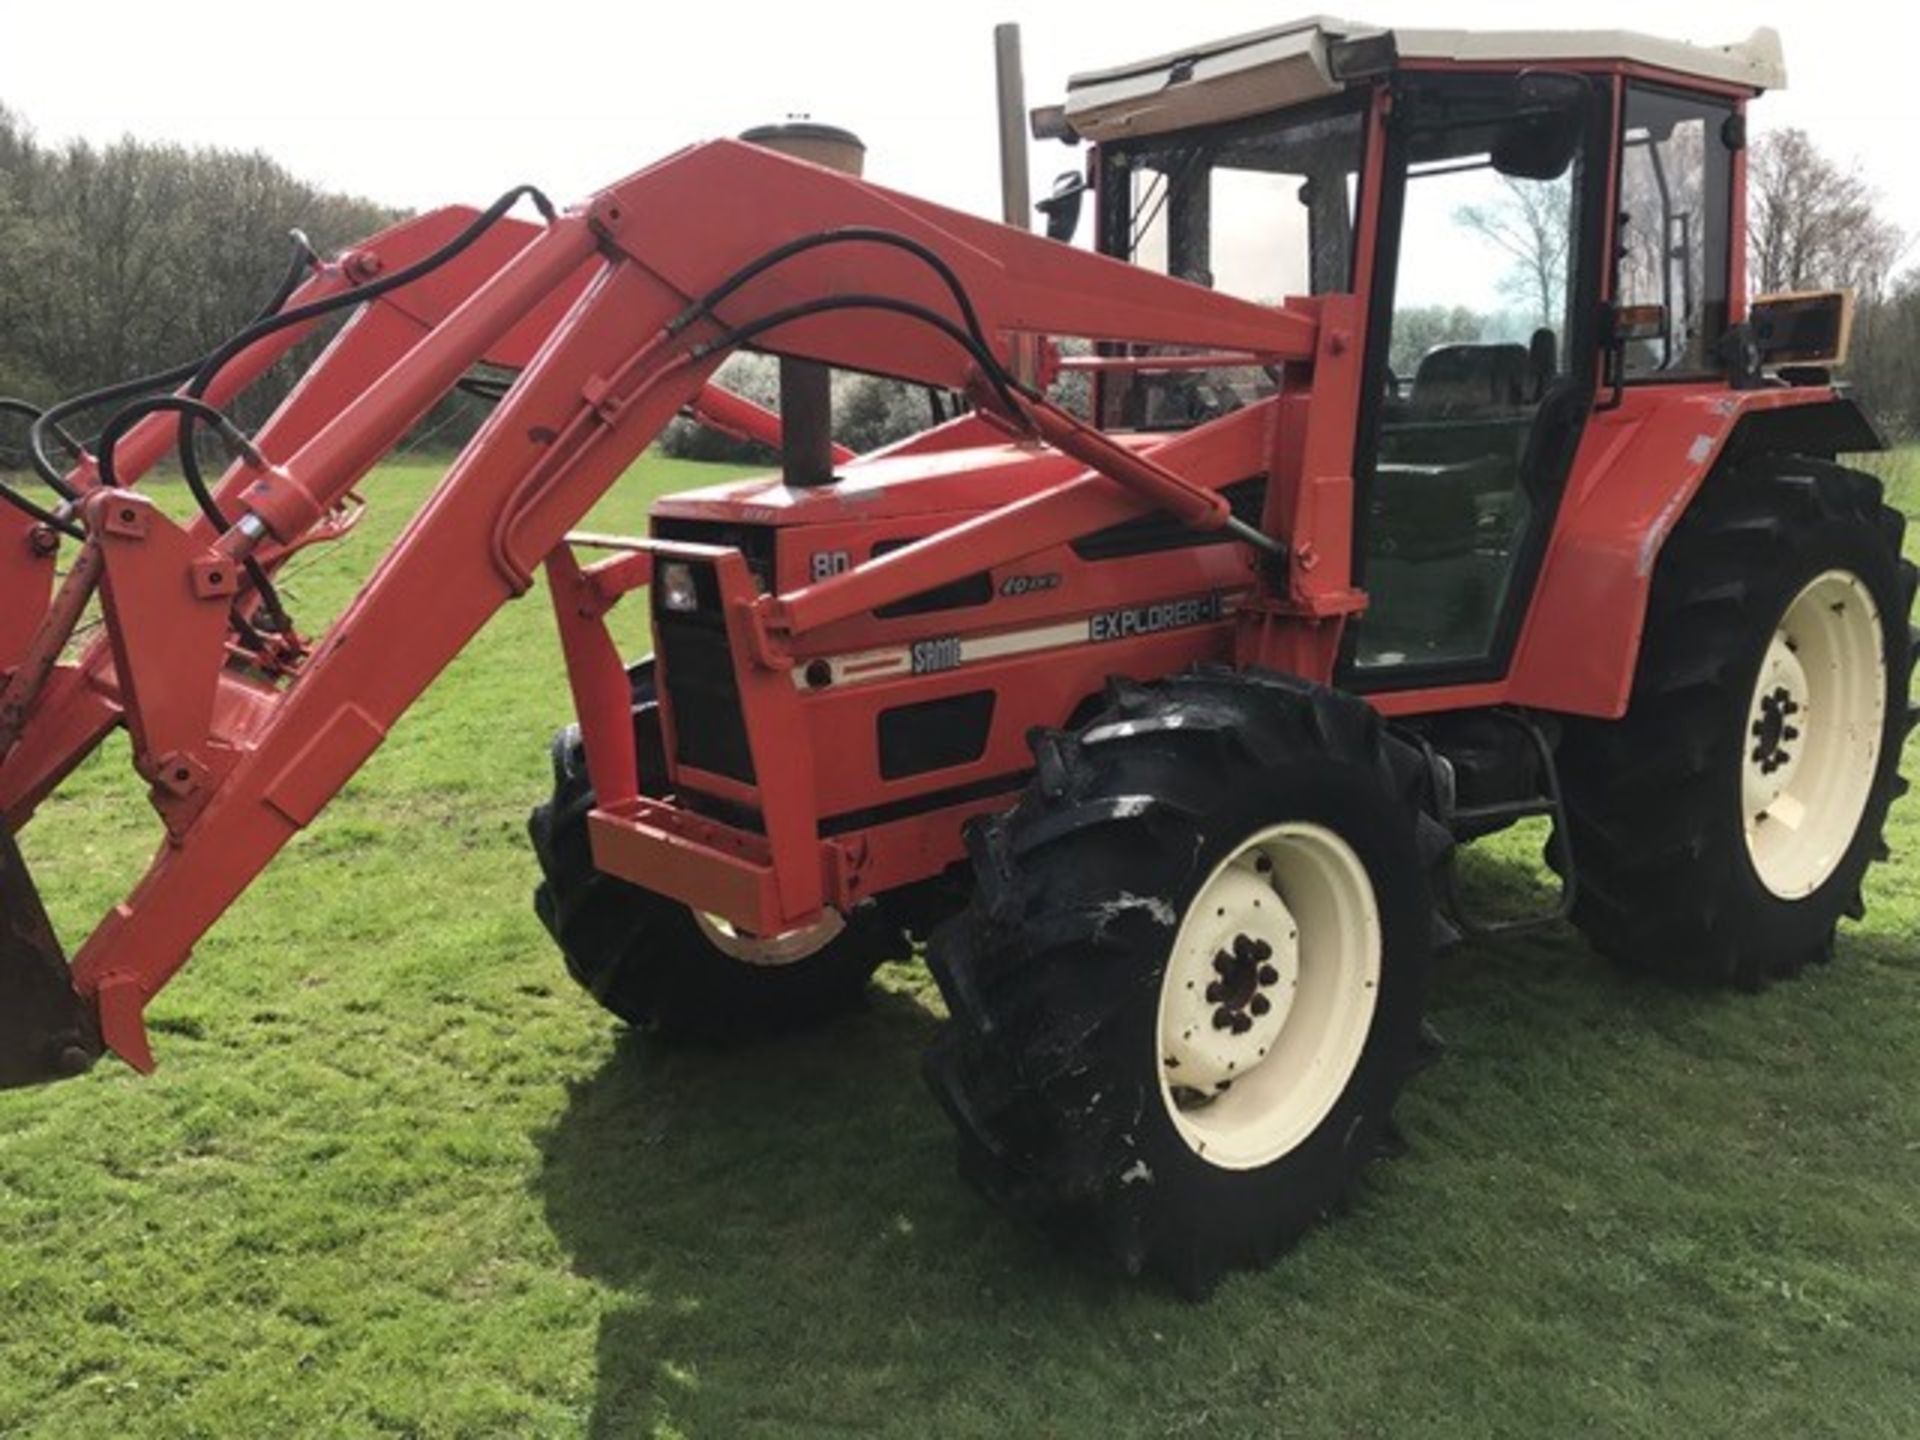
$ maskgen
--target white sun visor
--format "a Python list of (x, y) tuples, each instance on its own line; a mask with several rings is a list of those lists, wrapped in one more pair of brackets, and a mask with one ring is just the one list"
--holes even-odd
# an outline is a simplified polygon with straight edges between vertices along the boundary
[(1489, 31), (1385, 28), (1318, 15), (1275, 28), (1236, 36), (1113, 68), (1074, 75), (1069, 82), (1064, 118), (1077, 135), (1096, 141), (1121, 139), (1237, 119), (1337, 94), (1350, 82), (1406, 62), (1438, 61), (1466, 65), (1624, 63), (1761, 90), (1784, 88), (1786, 75), (1778, 33), (1763, 27), (1735, 45), (1706, 46), (1623, 31)]

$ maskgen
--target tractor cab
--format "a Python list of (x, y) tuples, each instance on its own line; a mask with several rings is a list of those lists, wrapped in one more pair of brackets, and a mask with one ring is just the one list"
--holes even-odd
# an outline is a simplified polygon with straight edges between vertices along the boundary
[[(1346, 684), (1370, 690), (1496, 678), (1505, 672), (1589, 414), (1639, 384), (1721, 383), (1720, 341), (1737, 314), (1739, 229), (1733, 210), (1747, 98), (1785, 80), (1776, 36), (1764, 29), (1742, 44), (1711, 49), (1618, 32), (1476, 34), (1378, 29), (1319, 18), (1073, 79), (1052, 131), (1092, 140), (1100, 251), (1255, 302), (1350, 291), (1367, 307), (1365, 375), (1355, 437), (1355, 581), (1369, 592), (1368, 612), (1350, 628), (1342, 662)], [(1117, 371), (1100, 382), (1097, 413), (1109, 428), (1175, 429), (1199, 424), (1275, 390), (1280, 377), (1258, 370)]]

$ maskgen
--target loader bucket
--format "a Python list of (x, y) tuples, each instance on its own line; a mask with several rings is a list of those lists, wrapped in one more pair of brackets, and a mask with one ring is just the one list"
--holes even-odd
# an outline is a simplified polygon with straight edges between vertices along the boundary
[(0, 1089), (15, 1088), (76, 1076), (88, 1070), (101, 1053), (101, 1042), (91, 1006), (74, 991), (70, 970), (15, 840), (4, 822), (0, 822)]

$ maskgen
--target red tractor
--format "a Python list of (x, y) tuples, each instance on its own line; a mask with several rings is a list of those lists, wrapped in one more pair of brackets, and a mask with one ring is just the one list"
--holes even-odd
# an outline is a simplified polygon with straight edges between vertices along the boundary
[[(1708, 49), (1632, 35), (1392, 31), (1313, 20), (1079, 78), (1035, 130), (1091, 149), (1044, 203), (1045, 237), (864, 184), (851, 138), (807, 126), (688, 148), (562, 212), (531, 190), (406, 222), (329, 261), (303, 252), (261, 317), (208, 357), (27, 415), (46, 498), (9, 488), (0, 515), (0, 1084), (77, 1075), (105, 1049), (149, 1069), (143, 1010), (239, 892), (328, 801), (495, 610), (546, 577), (580, 722), (555, 741), (556, 793), (533, 814), (539, 912), (583, 987), (629, 1023), (736, 1037), (818, 1018), (856, 1000), (878, 963), (924, 950), (951, 1012), (925, 1062), (972, 1180), (1019, 1211), (1187, 1286), (1269, 1259), (1338, 1203), (1365, 1162), (1395, 1142), (1394, 1099), (1431, 1048), (1421, 1017), (1434, 949), (1476, 923), (1450, 884), (1452, 848), (1526, 817), (1551, 817), (1558, 904), (1611, 960), (1674, 981), (1754, 987), (1827, 956), (1880, 843), (1909, 712), (1915, 572), (1876, 480), (1836, 460), (1882, 443), (1828, 369), (1845, 351), (1844, 295), (1748, 298), (1743, 246), (1746, 105), (1783, 78), (1774, 36)], [(166, 835), (148, 875), (65, 962), (10, 835), (114, 727), (125, 726)], [(456, 385), (498, 404), (341, 619), (311, 638), (285, 613), (272, 579), (288, 556), (351, 525), (367, 472)], [(782, 472), (660, 500), (645, 538), (573, 530), (673, 417), (686, 411), (782, 446)], [(914, 438), (856, 458), (832, 446), (823, 384), (831, 366), (926, 386), (932, 423)], [(261, 432), (243, 435), (219, 408), (316, 326), (350, 316)], [(742, 346), (781, 357), (779, 416), (718, 387), (714, 370)], [(175, 447), (200, 515), (176, 524), (134, 482)], [(626, 664), (606, 616), (645, 587), (655, 656)], [(193, 440), (210, 428), (235, 452), (224, 476), (202, 475)], [(1066, 243), (1090, 192), (1096, 254)], [(96, 599), (102, 636), (68, 643)]]

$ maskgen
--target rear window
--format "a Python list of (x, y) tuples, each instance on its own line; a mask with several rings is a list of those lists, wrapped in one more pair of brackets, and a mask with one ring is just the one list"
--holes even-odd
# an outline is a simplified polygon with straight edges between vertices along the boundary
[(1627, 344), (1623, 372), (1628, 379), (1678, 378), (1718, 372), (1716, 348), (1728, 322), (1729, 239), (1731, 196), (1730, 104), (1634, 83), (1628, 87), (1622, 141), (1620, 254), (1615, 297), (1622, 306), (1661, 304), (1667, 313), (1663, 335)]

